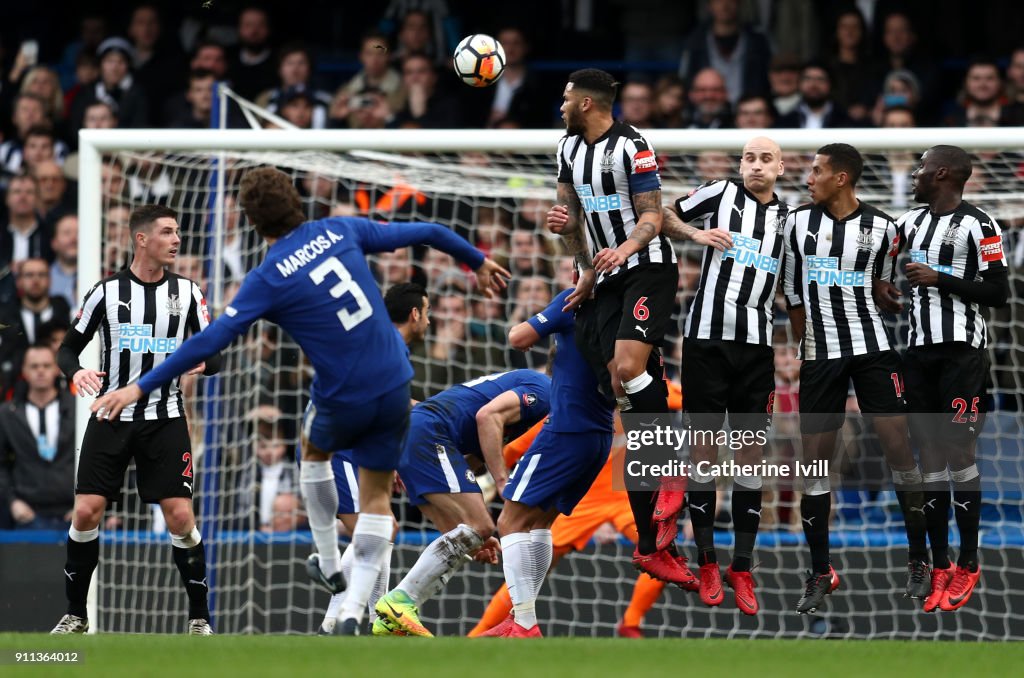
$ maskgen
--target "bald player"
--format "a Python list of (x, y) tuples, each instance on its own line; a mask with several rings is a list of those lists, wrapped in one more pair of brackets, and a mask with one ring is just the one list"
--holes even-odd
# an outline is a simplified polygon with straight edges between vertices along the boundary
[[(732, 431), (766, 432), (770, 426), (774, 400), (773, 301), (783, 253), (783, 229), (789, 209), (774, 193), (776, 180), (785, 172), (779, 145), (768, 137), (754, 137), (743, 147), (739, 167), (741, 182), (729, 179), (709, 181), (675, 203), (675, 211), (666, 209), (662, 232), (672, 239), (689, 239), (705, 246), (698, 287), (685, 322), (681, 377), (689, 425), (700, 431), (720, 431), (727, 413)], [(725, 577), (735, 593), (737, 607), (746, 614), (755, 615), (759, 607), (750, 570), (762, 504), (762, 479), (758, 475), (733, 477), (733, 523), (736, 549)], [(700, 572), (700, 598), (708, 607), (720, 605), (725, 597), (714, 542), (713, 522), (716, 511), (716, 488), (712, 475), (696, 473), (690, 476), (687, 492)], [(680, 497), (675, 505), (656, 513), (659, 545), (675, 538), (678, 511), (682, 503)], [(737, 451), (735, 461), (741, 465), (760, 465), (764, 446), (754, 443)], [(692, 445), (692, 463), (717, 461), (717, 445)]]

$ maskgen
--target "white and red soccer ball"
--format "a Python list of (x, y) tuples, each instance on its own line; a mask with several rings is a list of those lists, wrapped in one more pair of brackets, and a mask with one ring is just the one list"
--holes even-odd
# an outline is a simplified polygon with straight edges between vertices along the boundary
[(474, 87), (486, 87), (495, 83), (501, 76), (505, 67), (505, 53), (500, 43), (491, 36), (484, 34), (473, 34), (463, 39), (456, 48), (453, 55), (454, 69), (457, 75), (467, 84)]

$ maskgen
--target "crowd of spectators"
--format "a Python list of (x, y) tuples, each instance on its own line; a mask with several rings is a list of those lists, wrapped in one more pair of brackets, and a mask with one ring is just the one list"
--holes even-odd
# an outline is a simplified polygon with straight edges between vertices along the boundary
[[(573, 3), (520, 3), (483, 14), (476, 3), (396, 0), (357, 9), (312, 8), (307, 31), (288, 18), (290, 8), (274, 4), (196, 11), (149, 3), (131, 3), (105, 13), (78, 6), (61, 18), (65, 31), (30, 19), (0, 31), (0, 190), (3, 220), (0, 230), (0, 525), (49, 526), (62, 521), (71, 505), (73, 424), (66, 387), (51, 360), (83, 291), (77, 276), (77, 134), (83, 128), (209, 128), (215, 82), (226, 81), (235, 92), (301, 128), (508, 128), (561, 126), (558, 109), (566, 73), (596, 59), (622, 79), (615, 116), (640, 128), (800, 128), (1024, 125), (1024, 45), (1014, 46), (1024, 12), (1016, 3), (997, 16), (987, 4), (968, 15), (956, 2), (904, 3), (881, 0), (769, 3), (750, 0), (687, 0), (671, 3), (578, 0)], [(507, 326), (539, 311), (572, 280), (572, 267), (542, 230), (544, 203), (447, 206), (413, 191), (369, 192), (309, 173), (296, 178), (312, 219), (336, 213), (434, 219), (458, 224), (464, 234), (514, 272), (506, 300), (485, 300), (472, 292), (472, 278), (442, 253), (409, 249), (378, 256), (373, 262), (382, 287), (415, 279), (430, 292), (432, 327), (427, 343), (412, 348), (418, 399), (495, 367), (545, 367), (546, 344), (524, 355), (506, 348)], [(300, 353), (269, 326), (234, 352), (239, 375), (224, 390), (259, 393), (259, 410), (239, 413), (238, 438), (255, 442), (259, 464), (255, 475), (238, 478), (251, 509), (239, 523), (286, 530), (302, 522), (290, 464), (310, 373)], [(124, 266), (130, 253), (127, 223), (131, 204), (169, 202), (175, 190), (206, 181), (139, 158), (111, 158), (103, 164), (105, 274)], [(464, 32), (494, 33), (506, 50), (506, 71), (496, 86), (482, 90), (465, 87), (450, 73), (450, 50)], [(242, 227), (233, 197), (226, 198), (223, 281), (228, 299), (260, 253), (250, 230)], [(892, 186), (893, 206), (904, 207), (914, 158), (896, 153), (870, 164), (876, 184)], [(701, 180), (730, 176), (736, 163), (722, 152), (697, 155), (687, 173)], [(698, 273), (698, 253), (682, 255), (677, 319), (682, 319)], [(184, 246), (175, 269), (208, 285), (200, 249)], [(186, 236), (206, 222), (199, 202), (181, 218)], [(958, 41), (935, 30), (942, 25), (991, 26), (987, 31), (958, 31)], [(239, 109), (231, 106), (227, 125), (248, 126)], [(666, 347), (672, 377), (679, 341)], [(344, 18), (345, 28), (328, 35), (332, 19)], [(789, 368), (783, 392), (796, 393)], [(646, 20), (657, 4), (660, 22)], [(203, 441), (201, 420), (194, 436)]]

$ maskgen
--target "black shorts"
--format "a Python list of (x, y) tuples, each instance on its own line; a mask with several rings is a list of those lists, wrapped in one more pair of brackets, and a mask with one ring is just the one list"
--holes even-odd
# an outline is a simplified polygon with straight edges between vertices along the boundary
[(600, 335), (598, 330), (595, 299), (585, 301), (577, 308), (575, 316), (575, 339), (578, 350), (590, 367), (597, 379), (599, 388), (603, 395), (614, 402), (615, 396), (612, 388), (610, 375), (600, 345)]
[(149, 421), (113, 422), (90, 419), (82, 443), (75, 493), (102, 495), (112, 502), (120, 499), (125, 473), (131, 459), (135, 459), (139, 495), (145, 503), (157, 503), (163, 499), (177, 497), (192, 498), (194, 478), (190, 438), (185, 417)]
[(988, 406), (988, 386), (990, 374), (990, 363), (987, 350), (973, 347), (961, 342), (949, 342), (908, 348), (903, 357), (905, 391), (912, 435), (919, 444), (928, 440), (944, 440), (962, 443), (976, 438), (983, 425)]
[(600, 284), (595, 293), (595, 319), (599, 345), (606, 364), (614, 358), (615, 342), (620, 339), (633, 340), (659, 346), (672, 323), (678, 279), (678, 268), (674, 263), (664, 264), (645, 264), (625, 271)]
[(845, 419), (845, 407), (852, 379), (860, 411), (865, 414), (890, 415), (902, 415), (906, 413), (899, 355), (893, 349), (849, 357), (803, 361), (800, 371), (800, 424), (802, 433), (820, 433), (840, 429)]
[(775, 385), (774, 366), (774, 352), (771, 346), (748, 344), (744, 342), (685, 338), (683, 343), (681, 371), (684, 410), (689, 416), (690, 424), (702, 430), (717, 430), (721, 428), (726, 412), (730, 412), (729, 423), (732, 430), (764, 430), (770, 427)]

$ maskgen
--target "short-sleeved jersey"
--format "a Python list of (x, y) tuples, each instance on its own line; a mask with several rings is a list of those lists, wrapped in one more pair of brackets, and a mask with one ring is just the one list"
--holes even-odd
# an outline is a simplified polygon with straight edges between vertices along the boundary
[(391, 391), (409, 381), (413, 374), (406, 346), (390, 320), (381, 295), (364, 255), (414, 244), (430, 244), (477, 268), (483, 263), (484, 255), (445, 227), (426, 223), (382, 224), (362, 218), (334, 217), (302, 224), (270, 247), (263, 264), (249, 272), (224, 315), (211, 324), (207, 332), (184, 344), (180, 350), (188, 358), (174, 359), (138, 382), (145, 392), (187, 369), (185, 361), (220, 350), (245, 331), (257, 319), (264, 318), (279, 325), (298, 343), (316, 370), (311, 393), (314, 402), (329, 408), (362, 402)]
[[(72, 327), (88, 343), (97, 332), (101, 343), (103, 380), (100, 395), (130, 384), (160, 365), (183, 344), (188, 336), (199, 333), (210, 324), (206, 301), (200, 288), (194, 281), (167, 271), (161, 281), (152, 283), (141, 282), (128, 268), (99, 282), (86, 294)], [(118, 417), (122, 421), (157, 420), (185, 416), (178, 380), (169, 381), (140, 401), (126, 407)]]
[(481, 455), (476, 419), (477, 414), (481, 408), (505, 392), (514, 392), (519, 400), (520, 420), (505, 428), (505, 441), (515, 439), (549, 414), (551, 379), (543, 374), (527, 368), (484, 376), (452, 387), (416, 405), (412, 411), (432, 414), (447, 429), (450, 438), (463, 454)]
[(551, 407), (549, 428), (555, 432), (613, 431), (614, 403), (602, 396), (592, 369), (576, 347), (574, 312), (562, 311), (572, 288), (558, 294), (547, 307), (527, 321), (541, 337), (554, 335), (556, 347), (551, 373)]
[(704, 249), (698, 288), (685, 323), (684, 336), (693, 339), (724, 340), (771, 346), (774, 315), (774, 296), (783, 256), (784, 225), (789, 211), (788, 205), (773, 195), (771, 202), (763, 204), (738, 181), (718, 180), (706, 183), (688, 196), (676, 201), (676, 211), (682, 220), (694, 226), (700, 221), (704, 229), (718, 229), (730, 232), (734, 246), (724, 252), (709, 247)]
[(892, 282), (900, 242), (896, 224), (889, 216), (862, 201), (856, 211), (838, 221), (821, 205), (804, 205), (791, 212), (785, 226), (784, 290), (790, 306), (805, 306), (806, 321), (801, 357), (805, 360), (827, 359), (853, 356), (892, 349), (892, 341), (872, 297), (873, 277)]
[[(656, 157), (653, 149), (635, 127), (621, 122), (616, 122), (592, 144), (587, 144), (582, 135), (567, 135), (560, 140), (557, 154), (558, 182), (572, 185), (580, 201), (586, 222), (588, 240), (592, 255), (605, 248), (616, 248), (630, 237), (639, 217), (633, 202), (633, 195), (661, 189), (661, 181)], [(624, 265), (607, 274), (600, 274), (597, 283), (643, 264), (676, 262), (675, 253), (668, 239), (659, 234), (647, 247), (631, 256)]]
[[(1002, 243), (1002, 235), (998, 223), (981, 209), (963, 200), (952, 212), (936, 215), (924, 206), (907, 212), (898, 221), (911, 261), (926, 264), (938, 272), (969, 281), (979, 280), (983, 272), (1007, 268)], [(987, 325), (977, 302), (966, 302), (957, 295), (941, 291), (934, 287), (917, 286), (911, 294), (909, 346), (951, 342), (964, 342), (977, 349), (987, 346)]]

